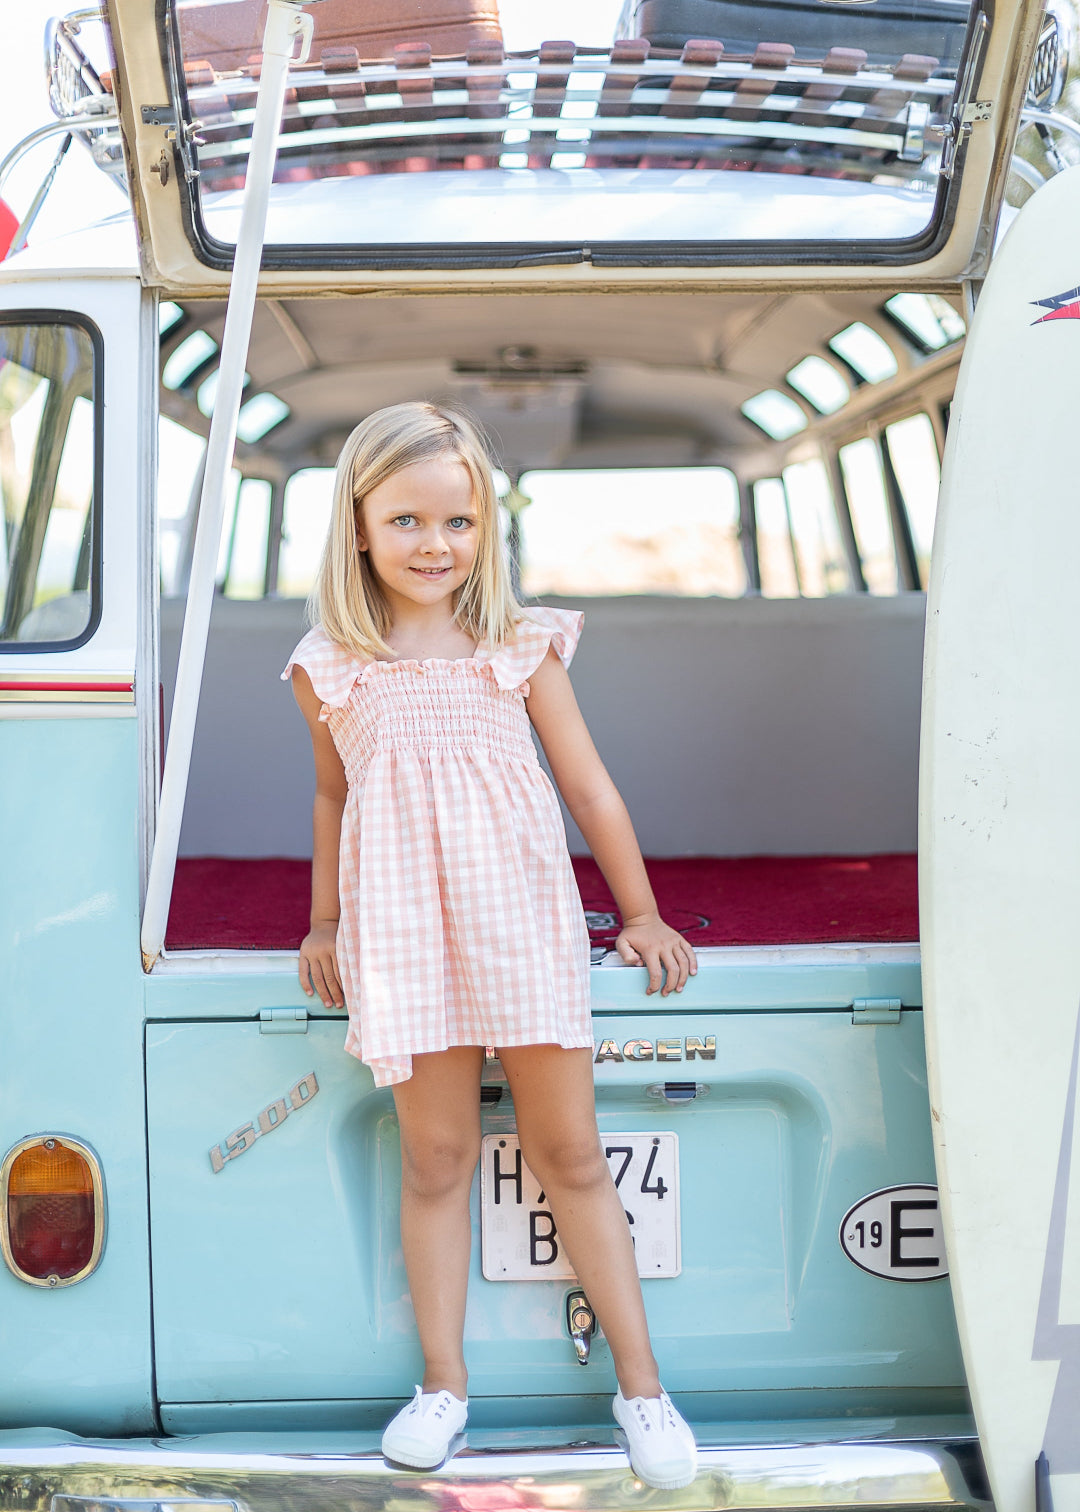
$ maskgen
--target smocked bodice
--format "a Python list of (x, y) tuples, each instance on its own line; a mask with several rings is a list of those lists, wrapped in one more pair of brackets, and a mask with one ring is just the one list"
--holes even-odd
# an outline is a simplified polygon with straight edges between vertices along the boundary
[(452, 750), (538, 766), (525, 704), (530, 678), (551, 647), (568, 665), (580, 634), (581, 614), (537, 605), (526, 610), (511, 639), (494, 648), (481, 641), (472, 658), (386, 661), (360, 658), (331, 640), (318, 625), (298, 645), (282, 676), (287, 680), (296, 664), (304, 667), (322, 704), (320, 718), (328, 724), (351, 787), (362, 781), (376, 753), (394, 752), (419, 754)]
[(345, 703), (324, 714), (351, 786), (362, 781), (375, 754), (384, 752), (411, 753), (421, 757), (437, 749), (467, 751), (475, 757), (537, 763), (521, 690), (500, 687), (488, 665), (474, 660), (370, 662), (353, 687)]

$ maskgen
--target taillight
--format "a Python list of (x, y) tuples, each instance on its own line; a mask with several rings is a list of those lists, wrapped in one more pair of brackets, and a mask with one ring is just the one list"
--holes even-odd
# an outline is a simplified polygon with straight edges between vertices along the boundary
[(70, 1285), (91, 1274), (100, 1260), (105, 1231), (104, 1188), (99, 1164), (90, 1147), (68, 1136), (45, 1134), (22, 1140), (8, 1152), (0, 1169), (0, 1245), (9, 1268), (21, 1279), (35, 1285), (53, 1287)]

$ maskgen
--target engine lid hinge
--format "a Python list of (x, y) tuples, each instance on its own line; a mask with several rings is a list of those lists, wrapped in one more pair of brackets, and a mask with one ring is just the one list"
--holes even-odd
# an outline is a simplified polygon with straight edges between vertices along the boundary
[(273, 1008), (260, 1010), (260, 1034), (306, 1034), (308, 1030), (308, 1014), (304, 1008)]
[(901, 998), (858, 998), (853, 1001), (852, 1010), (852, 1025), (882, 1025), (899, 1024), (901, 1017)]

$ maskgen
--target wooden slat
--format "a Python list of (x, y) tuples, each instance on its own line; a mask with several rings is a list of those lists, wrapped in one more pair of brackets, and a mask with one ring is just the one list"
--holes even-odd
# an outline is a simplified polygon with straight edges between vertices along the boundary
[[(394, 66), (399, 76), (397, 84), (406, 118), (412, 121), (434, 119), (433, 100), (434, 81), (431, 71), (432, 51), (429, 44), (421, 42), (405, 42), (395, 44), (393, 51)], [(412, 172), (434, 171), (439, 165), (439, 156), (422, 153), (414, 153), (402, 158), (400, 162), (386, 164), (397, 171)]]
[[(336, 107), (335, 118), (343, 127), (361, 124), (365, 117), (364, 104), (366, 91), (364, 81), (357, 76), (360, 66), (358, 50), (352, 46), (333, 46), (322, 49), (321, 61), (324, 74), (328, 76), (327, 92), (329, 99)], [(339, 81), (335, 75), (342, 75)]]
[(641, 77), (640, 71), (633, 71), (633, 65), (644, 63), (648, 57), (650, 46), (648, 40), (641, 38), (628, 38), (615, 41), (611, 50), (611, 62), (628, 65), (630, 69), (626, 74), (609, 72), (606, 76), (598, 106), (598, 114), (604, 116), (629, 114), (633, 93)]
[[(556, 117), (560, 115), (565, 99), (565, 92), (570, 77), (569, 70), (563, 74), (540, 74), (534, 91), (533, 112), (535, 117)], [(576, 52), (576, 44), (569, 40), (554, 40), (541, 42), (539, 53), (539, 61), (542, 66), (548, 66), (573, 63)]]
[[(845, 94), (845, 86), (829, 82), (816, 82), (807, 85), (802, 92), (802, 98), (808, 108), (795, 113), (790, 117), (795, 124), (813, 125), (819, 123), (821, 114)], [(830, 74), (854, 75), (865, 65), (867, 56), (864, 50), (839, 47), (832, 47), (826, 57), (823, 66), (823, 71)]]
[(397, 82), (397, 88), (411, 119), (423, 119), (419, 112), (432, 108), (434, 83), (431, 71), (432, 51), (429, 44), (417, 42), (403, 42), (394, 45), (394, 66), (400, 76)]
[[(661, 107), (661, 114), (675, 118), (690, 118), (697, 114), (699, 101), (709, 82), (699, 77), (685, 76), (675, 73), (669, 86), (668, 97)], [(719, 62), (724, 50), (722, 42), (710, 39), (691, 39), (685, 43), (678, 66), (698, 68), (712, 68)]]
[[(939, 65), (939, 59), (924, 55), (904, 54), (893, 70), (894, 78), (907, 81), (922, 82), (929, 78)], [(890, 90), (886, 88), (875, 92), (867, 103), (876, 115), (893, 119), (907, 104), (912, 97), (909, 91)]]
[[(730, 108), (727, 113), (729, 119), (740, 120), (759, 119), (763, 101), (778, 88), (774, 80), (756, 77), (751, 73), (738, 81), (735, 91), (739, 106)], [(795, 49), (791, 44), (764, 42), (758, 44), (751, 62), (752, 69), (768, 70), (772, 72), (784, 71), (795, 56)]]
[(365, 94), (365, 84), (358, 76), (360, 65), (358, 50), (352, 46), (335, 46), (322, 49), (321, 60), (324, 73), (329, 76), (346, 75), (351, 76), (327, 83), (329, 99), (362, 99)]
[[(506, 74), (478, 77), (466, 72), (466, 86), (468, 98), (467, 114), (470, 119), (499, 119), (503, 114), (501, 92), (507, 85)], [(504, 48), (500, 41), (493, 39), (482, 39), (472, 44), (466, 55), (467, 65), (489, 67), (504, 63)], [(491, 155), (476, 150), (485, 144), (482, 140), (471, 143), (472, 150), (465, 155), (463, 167), (468, 171), (498, 168), (501, 131), (492, 133), (491, 144), (496, 149)]]
[[(477, 77), (467, 72), (466, 83), (469, 103), (467, 112), (470, 118), (479, 119), (495, 118), (502, 115), (501, 90), (506, 87), (506, 75)], [(496, 40), (482, 40), (473, 44), (467, 52), (466, 61), (469, 66), (491, 67), (504, 62), (504, 49), (502, 43)]]

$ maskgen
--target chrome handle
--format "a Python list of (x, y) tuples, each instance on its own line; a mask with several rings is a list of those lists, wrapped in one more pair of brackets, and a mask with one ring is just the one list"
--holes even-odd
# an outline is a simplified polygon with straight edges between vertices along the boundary
[(596, 1318), (586, 1295), (583, 1291), (573, 1291), (568, 1294), (566, 1300), (566, 1322), (567, 1330), (574, 1345), (578, 1363), (582, 1365), (588, 1365), (592, 1337), (597, 1331)]

